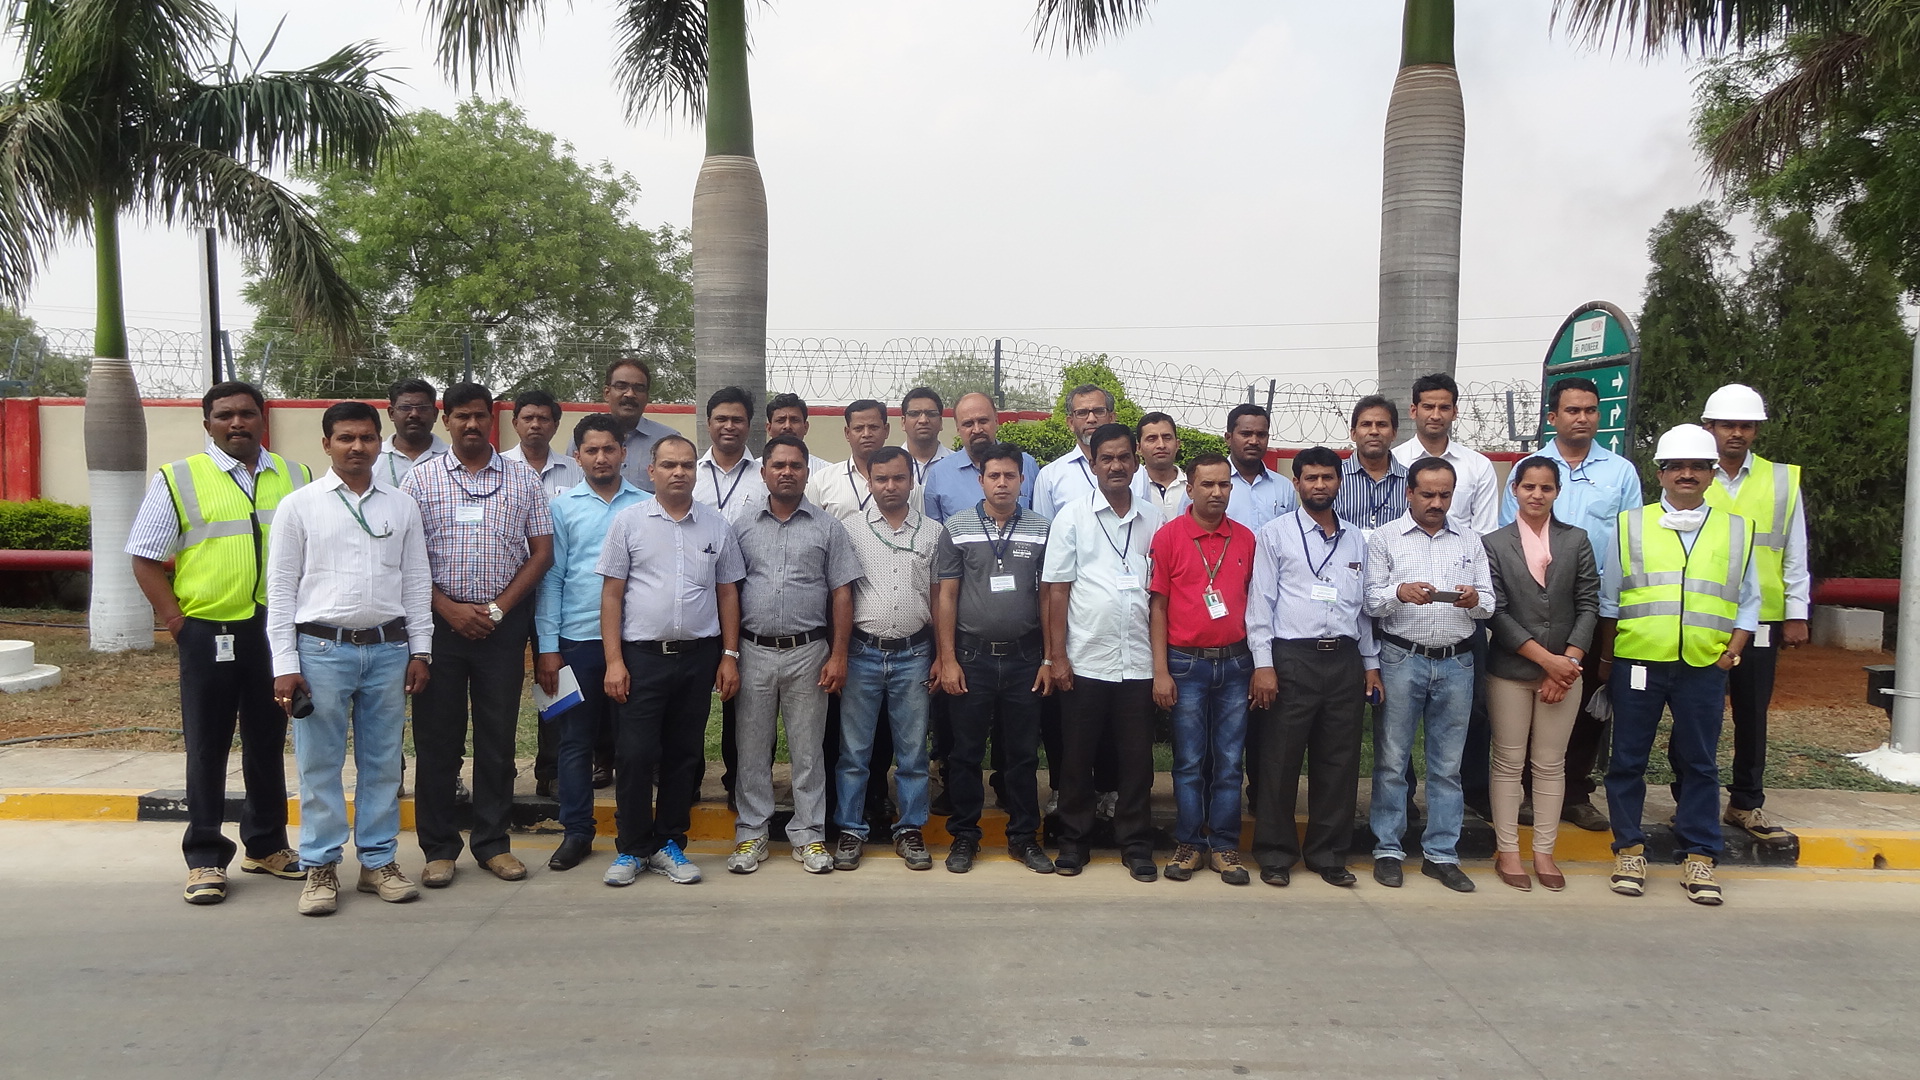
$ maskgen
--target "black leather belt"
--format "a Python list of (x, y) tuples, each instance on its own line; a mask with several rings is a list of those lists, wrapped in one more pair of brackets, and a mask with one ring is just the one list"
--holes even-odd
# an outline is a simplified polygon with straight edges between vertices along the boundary
[(711, 637), (699, 639), (624, 641), (624, 645), (634, 647), (646, 652), (664, 656), (673, 656), (686, 654), (720, 639)]
[(300, 634), (337, 642), (362, 646), (382, 643), (407, 641), (406, 621), (404, 616), (377, 627), (362, 629), (347, 629), (316, 623), (297, 623), (295, 629)]
[(1040, 648), (1042, 635), (1037, 630), (1021, 638), (1010, 641), (991, 641), (964, 631), (956, 631), (956, 643), (959, 647), (980, 652), (986, 655), (997, 657), (1012, 655), (1019, 651)]
[(933, 632), (929, 625), (909, 637), (899, 638), (881, 638), (857, 629), (853, 630), (853, 638), (871, 647), (884, 651), (905, 651), (932, 640)]
[(1376, 636), (1410, 653), (1430, 659), (1449, 659), (1457, 655), (1471, 651), (1471, 638), (1464, 638), (1457, 642), (1446, 646), (1425, 646), (1388, 633), (1376, 631)]
[(1177, 652), (1186, 656), (1201, 659), (1224, 659), (1250, 655), (1251, 649), (1244, 639), (1229, 645), (1218, 647), (1193, 647), (1169, 646), (1170, 652)]
[(828, 636), (828, 629), (824, 626), (795, 635), (777, 636), (765, 636), (742, 630), (742, 637), (746, 640), (763, 647), (781, 650), (795, 648), (816, 641), (824, 639)]
[(1275, 639), (1276, 644), (1285, 644), (1325, 652), (1334, 652), (1348, 646), (1357, 646), (1357, 638), (1339, 636), (1337, 637), (1310, 639)]

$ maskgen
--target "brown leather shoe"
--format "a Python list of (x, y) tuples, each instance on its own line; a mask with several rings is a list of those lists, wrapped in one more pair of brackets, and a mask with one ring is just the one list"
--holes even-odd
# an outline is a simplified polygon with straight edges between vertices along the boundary
[(424, 868), (421, 880), (421, 884), (428, 888), (444, 888), (450, 885), (455, 876), (456, 868), (453, 860), (445, 859), (428, 861)]
[(527, 870), (524, 864), (508, 851), (484, 860), (481, 865), (503, 881), (522, 881), (527, 875)]
[(1530, 892), (1532, 888), (1532, 880), (1524, 869), (1518, 873), (1510, 873), (1501, 869), (1495, 864), (1495, 873), (1501, 882), (1513, 888), (1523, 892)]
[(391, 903), (403, 903), (415, 900), (419, 897), (419, 892), (412, 881), (407, 878), (394, 861), (377, 868), (361, 867), (357, 884), (357, 892), (376, 894), (384, 901)]

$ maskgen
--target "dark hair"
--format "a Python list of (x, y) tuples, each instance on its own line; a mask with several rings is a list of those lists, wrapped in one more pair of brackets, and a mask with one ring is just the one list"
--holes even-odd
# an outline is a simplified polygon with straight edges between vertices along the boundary
[(1122, 439), (1128, 442), (1130, 451), (1137, 453), (1138, 447), (1138, 440), (1133, 430), (1125, 425), (1118, 423), (1108, 423), (1102, 425), (1093, 431), (1088, 442), (1088, 451), (1093, 455), (1097, 455), (1099, 448), (1107, 442)]
[(1321, 444), (1298, 451), (1292, 462), (1292, 474), (1297, 478), (1301, 477), (1304, 469), (1311, 467), (1332, 467), (1337, 475), (1341, 472), (1342, 462), (1338, 452)]
[(1068, 391), (1065, 399), (1070, 409), (1073, 398), (1092, 393), (1099, 393), (1103, 395), (1106, 409), (1110, 412), (1114, 409), (1115, 404), (1113, 394), (1104, 388), (1095, 384), (1087, 383), (1075, 387)]
[(1592, 379), (1576, 376), (1569, 376), (1554, 382), (1548, 390), (1549, 411), (1557, 411), (1562, 393), (1569, 390), (1593, 394), (1597, 401), (1600, 396), (1597, 384)]
[(364, 402), (350, 400), (337, 402), (324, 411), (321, 420), (324, 437), (331, 438), (336, 424), (345, 421), (372, 421), (376, 436), (381, 432), (381, 424), (378, 411)]
[(1453, 465), (1442, 458), (1429, 455), (1418, 459), (1408, 466), (1406, 486), (1409, 490), (1417, 486), (1418, 477), (1426, 472), (1443, 470), (1457, 478), (1457, 473)]
[(803, 440), (790, 434), (781, 434), (768, 439), (763, 447), (762, 460), (764, 462), (770, 459), (772, 451), (777, 447), (786, 446), (796, 448), (801, 454), (804, 460), (810, 461), (811, 454)]
[(457, 408), (474, 401), (483, 401), (491, 411), (495, 399), (488, 388), (480, 384), (468, 382), (453, 385), (445, 393), (442, 407), (446, 413), (450, 414)]
[(530, 406), (549, 408), (556, 426), (561, 417), (561, 408), (552, 395), (543, 389), (530, 389), (517, 394), (514, 400), (512, 416), (517, 419), (524, 408)]
[(723, 404), (738, 404), (742, 406), (749, 421), (754, 410), (752, 397), (749, 392), (739, 386), (726, 386), (715, 391), (708, 399), (706, 405), (706, 416), (711, 418), (717, 407)]
[(213, 403), (220, 399), (233, 396), (244, 395), (251, 397), (264, 414), (265, 404), (262, 392), (252, 384), (242, 381), (227, 381), (216, 384), (207, 391), (202, 399), (203, 419), (210, 418)]
[(1459, 395), (1458, 385), (1451, 376), (1443, 372), (1436, 372), (1419, 378), (1413, 384), (1411, 392), (1411, 403), (1418, 404), (1423, 393), (1434, 391), (1444, 391), (1448, 393), (1457, 407)]
[(617, 421), (607, 412), (587, 414), (577, 422), (573, 430), (572, 442), (576, 449), (583, 445), (586, 433), (597, 431), (608, 433), (624, 450), (623, 434)]
[(1177, 441), (1178, 435), (1178, 423), (1168, 414), (1161, 411), (1155, 411), (1143, 415), (1135, 426), (1136, 435), (1143, 438), (1145, 429), (1149, 424), (1160, 423), (1165, 423), (1173, 427)]
[(905, 458), (908, 462), (909, 474), (912, 474), (912, 464), (910, 455), (904, 447), (895, 445), (887, 445), (879, 448), (874, 451), (869, 460), (869, 468), (884, 463)]
[(1392, 428), (1396, 433), (1400, 423), (1400, 413), (1396, 403), (1383, 395), (1373, 394), (1360, 398), (1353, 407), (1350, 423), (1350, 429), (1356, 427), (1361, 416), (1365, 412), (1376, 408), (1385, 409), (1390, 417)]
[(934, 400), (937, 410), (944, 412), (945, 406), (940, 394), (935, 390), (926, 386), (917, 386), (906, 392), (902, 399), (901, 408), (903, 415), (906, 411), (908, 403), (915, 399), (924, 398)]
[(1225, 455), (1215, 452), (1210, 452), (1197, 455), (1187, 463), (1185, 471), (1190, 484), (1200, 467), (1219, 465), (1228, 467), (1231, 472), (1232, 465)]
[(1270, 413), (1263, 407), (1250, 403), (1241, 403), (1233, 408), (1228, 414), (1225, 431), (1230, 434), (1235, 430), (1239, 419), (1244, 417), (1251, 416), (1270, 421)]
[(395, 405), (401, 396), (409, 394), (425, 394), (431, 402), (437, 402), (439, 395), (434, 386), (426, 380), (419, 378), (405, 378), (391, 384), (388, 393), (389, 406)]
[(771, 421), (775, 413), (781, 409), (794, 408), (800, 409), (803, 419), (809, 418), (810, 414), (807, 404), (799, 395), (792, 393), (782, 393), (771, 397), (766, 406), (766, 420)]
[(1509, 477), (1509, 485), (1516, 488), (1528, 470), (1543, 467), (1552, 470), (1556, 491), (1563, 486), (1559, 463), (1550, 457), (1536, 454), (1526, 458), (1513, 467)]
[(872, 399), (859, 399), (846, 406), (844, 410), (844, 420), (850, 426), (854, 415), (861, 412), (876, 410), (880, 412), (884, 424), (887, 417), (886, 407), (882, 402)]
[(650, 461), (657, 462), (661, 448), (665, 445), (677, 443), (684, 443), (697, 454), (697, 448), (691, 439), (676, 432), (660, 436), (653, 441), (650, 450)]
[(989, 462), (997, 460), (1012, 460), (1016, 465), (1017, 470), (1024, 475), (1025, 453), (1021, 448), (1013, 444), (1004, 442), (996, 442), (989, 445), (979, 459), (979, 470), (983, 476)]
[(613, 375), (619, 368), (629, 366), (637, 367), (646, 378), (649, 392), (651, 387), (652, 377), (650, 365), (643, 359), (637, 356), (621, 356), (610, 363), (605, 372), (604, 383), (610, 386), (613, 380)]

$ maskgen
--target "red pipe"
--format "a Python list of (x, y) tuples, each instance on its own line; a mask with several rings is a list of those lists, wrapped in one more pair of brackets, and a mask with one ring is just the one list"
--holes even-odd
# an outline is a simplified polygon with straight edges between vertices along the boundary
[(35, 571), (72, 571), (91, 572), (92, 558), (90, 551), (0, 550), (0, 570)]
[(1814, 604), (1868, 607), (1891, 607), (1899, 604), (1900, 580), (1896, 578), (1845, 578), (1841, 579), (1821, 579), (1814, 584), (1812, 595)]

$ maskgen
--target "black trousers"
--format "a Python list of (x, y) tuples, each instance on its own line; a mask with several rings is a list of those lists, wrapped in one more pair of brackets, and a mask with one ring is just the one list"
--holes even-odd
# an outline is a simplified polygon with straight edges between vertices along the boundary
[(1729, 672), (1728, 693), (1732, 716), (1733, 744), (1732, 764), (1728, 780), (1729, 806), (1734, 809), (1749, 810), (1760, 808), (1765, 800), (1763, 777), (1766, 763), (1768, 713), (1774, 687), (1783, 629), (1782, 623), (1763, 623), (1763, 631), (1768, 637), (1768, 645), (1761, 648), (1751, 641), (1741, 656), (1741, 663)]
[(1052, 775), (1059, 792), (1060, 851), (1086, 853), (1094, 818), (1097, 787), (1094, 767), (1104, 747), (1113, 755), (1117, 800), (1114, 822), (1115, 839), (1125, 858), (1152, 857), (1150, 798), (1153, 780), (1152, 743), (1152, 679), (1132, 679), (1110, 682), (1076, 674), (1062, 704), (1061, 729), (1064, 759)]
[(1040, 822), (1036, 775), (1039, 744), (1039, 718), (1043, 699), (1031, 690), (1039, 669), (1040, 650), (1036, 648), (1011, 655), (994, 656), (963, 648), (958, 651), (968, 691), (958, 698), (936, 697), (949, 703), (950, 741), (946, 782), (954, 813), (947, 819), (947, 829), (954, 838), (982, 839), (979, 821), (985, 804), (982, 765), (990, 736), (999, 801), (1008, 814), (1005, 832), (1009, 844), (1037, 839)]
[(1473, 694), (1467, 734), (1461, 761), (1460, 779), (1466, 806), (1484, 808), (1490, 805), (1491, 724), (1487, 706), (1487, 675), (1490, 641), (1486, 620), (1476, 620), (1470, 639), (1474, 664)]
[(426, 690), (413, 697), (412, 708), (418, 775), (416, 783), (416, 832), (427, 861), (457, 859), (463, 847), (454, 787), (467, 745), (470, 715), (474, 759), (470, 848), (477, 862), (510, 851), (508, 832), (516, 771), (515, 750), (519, 705), (524, 684), (526, 645), (533, 604), (525, 600), (507, 613), (489, 636), (475, 642), (460, 635), (436, 614), (434, 619), (433, 670)]
[[(1263, 713), (1259, 749), (1261, 763), (1253, 855), (1259, 866), (1286, 868), (1303, 859), (1313, 871), (1346, 865), (1356, 814), (1365, 689), (1364, 665), (1356, 643), (1348, 642), (1335, 651), (1322, 652), (1309, 645), (1275, 641), (1272, 655), (1280, 692), (1271, 708)], [(1308, 769), (1308, 820), (1303, 844), (1294, 815), (1303, 757)]]
[[(186, 618), (178, 638), (182, 727), (185, 746), (188, 825), (183, 838), (183, 853), (188, 867), (227, 867), (238, 847), (223, 832), (229, 752), (238, 724), (245, 796), (238, 829), (248, 857), (262, 858), (289, 847), (287, 831), (287, 791), (284, 762), (287, 717), (274, 700), (271, 655), (262, 611), (249, 620), (225, 623)], [(234, 659), (216, 662), (216, 635), (234, 635)]]
[[(1064, 704), (1064, 696), (1057, 693), (1041, 699), (1040, 730), (1042, 745), (1047, 756), (1051, 791), (1058, 792), (1063, 790), (1058, 775), (1067, 754), (1062, 728)], [(1112, 746), (1103, 744), (1098, 750), (1092, 766), (1096, 791), (1118, 791), (1119, 785), (1116, 779), (1117, 764)]]
[(616, 807), (617, 847), (620, 853), (644, 858), (658, 851), (669, 841), (684, 847), (704, 767), (704, 731), (722, 647), (717, 636), (670, 657), (625, 642), (621, 648), (630, 679), (628, 699), (617, 707)]

